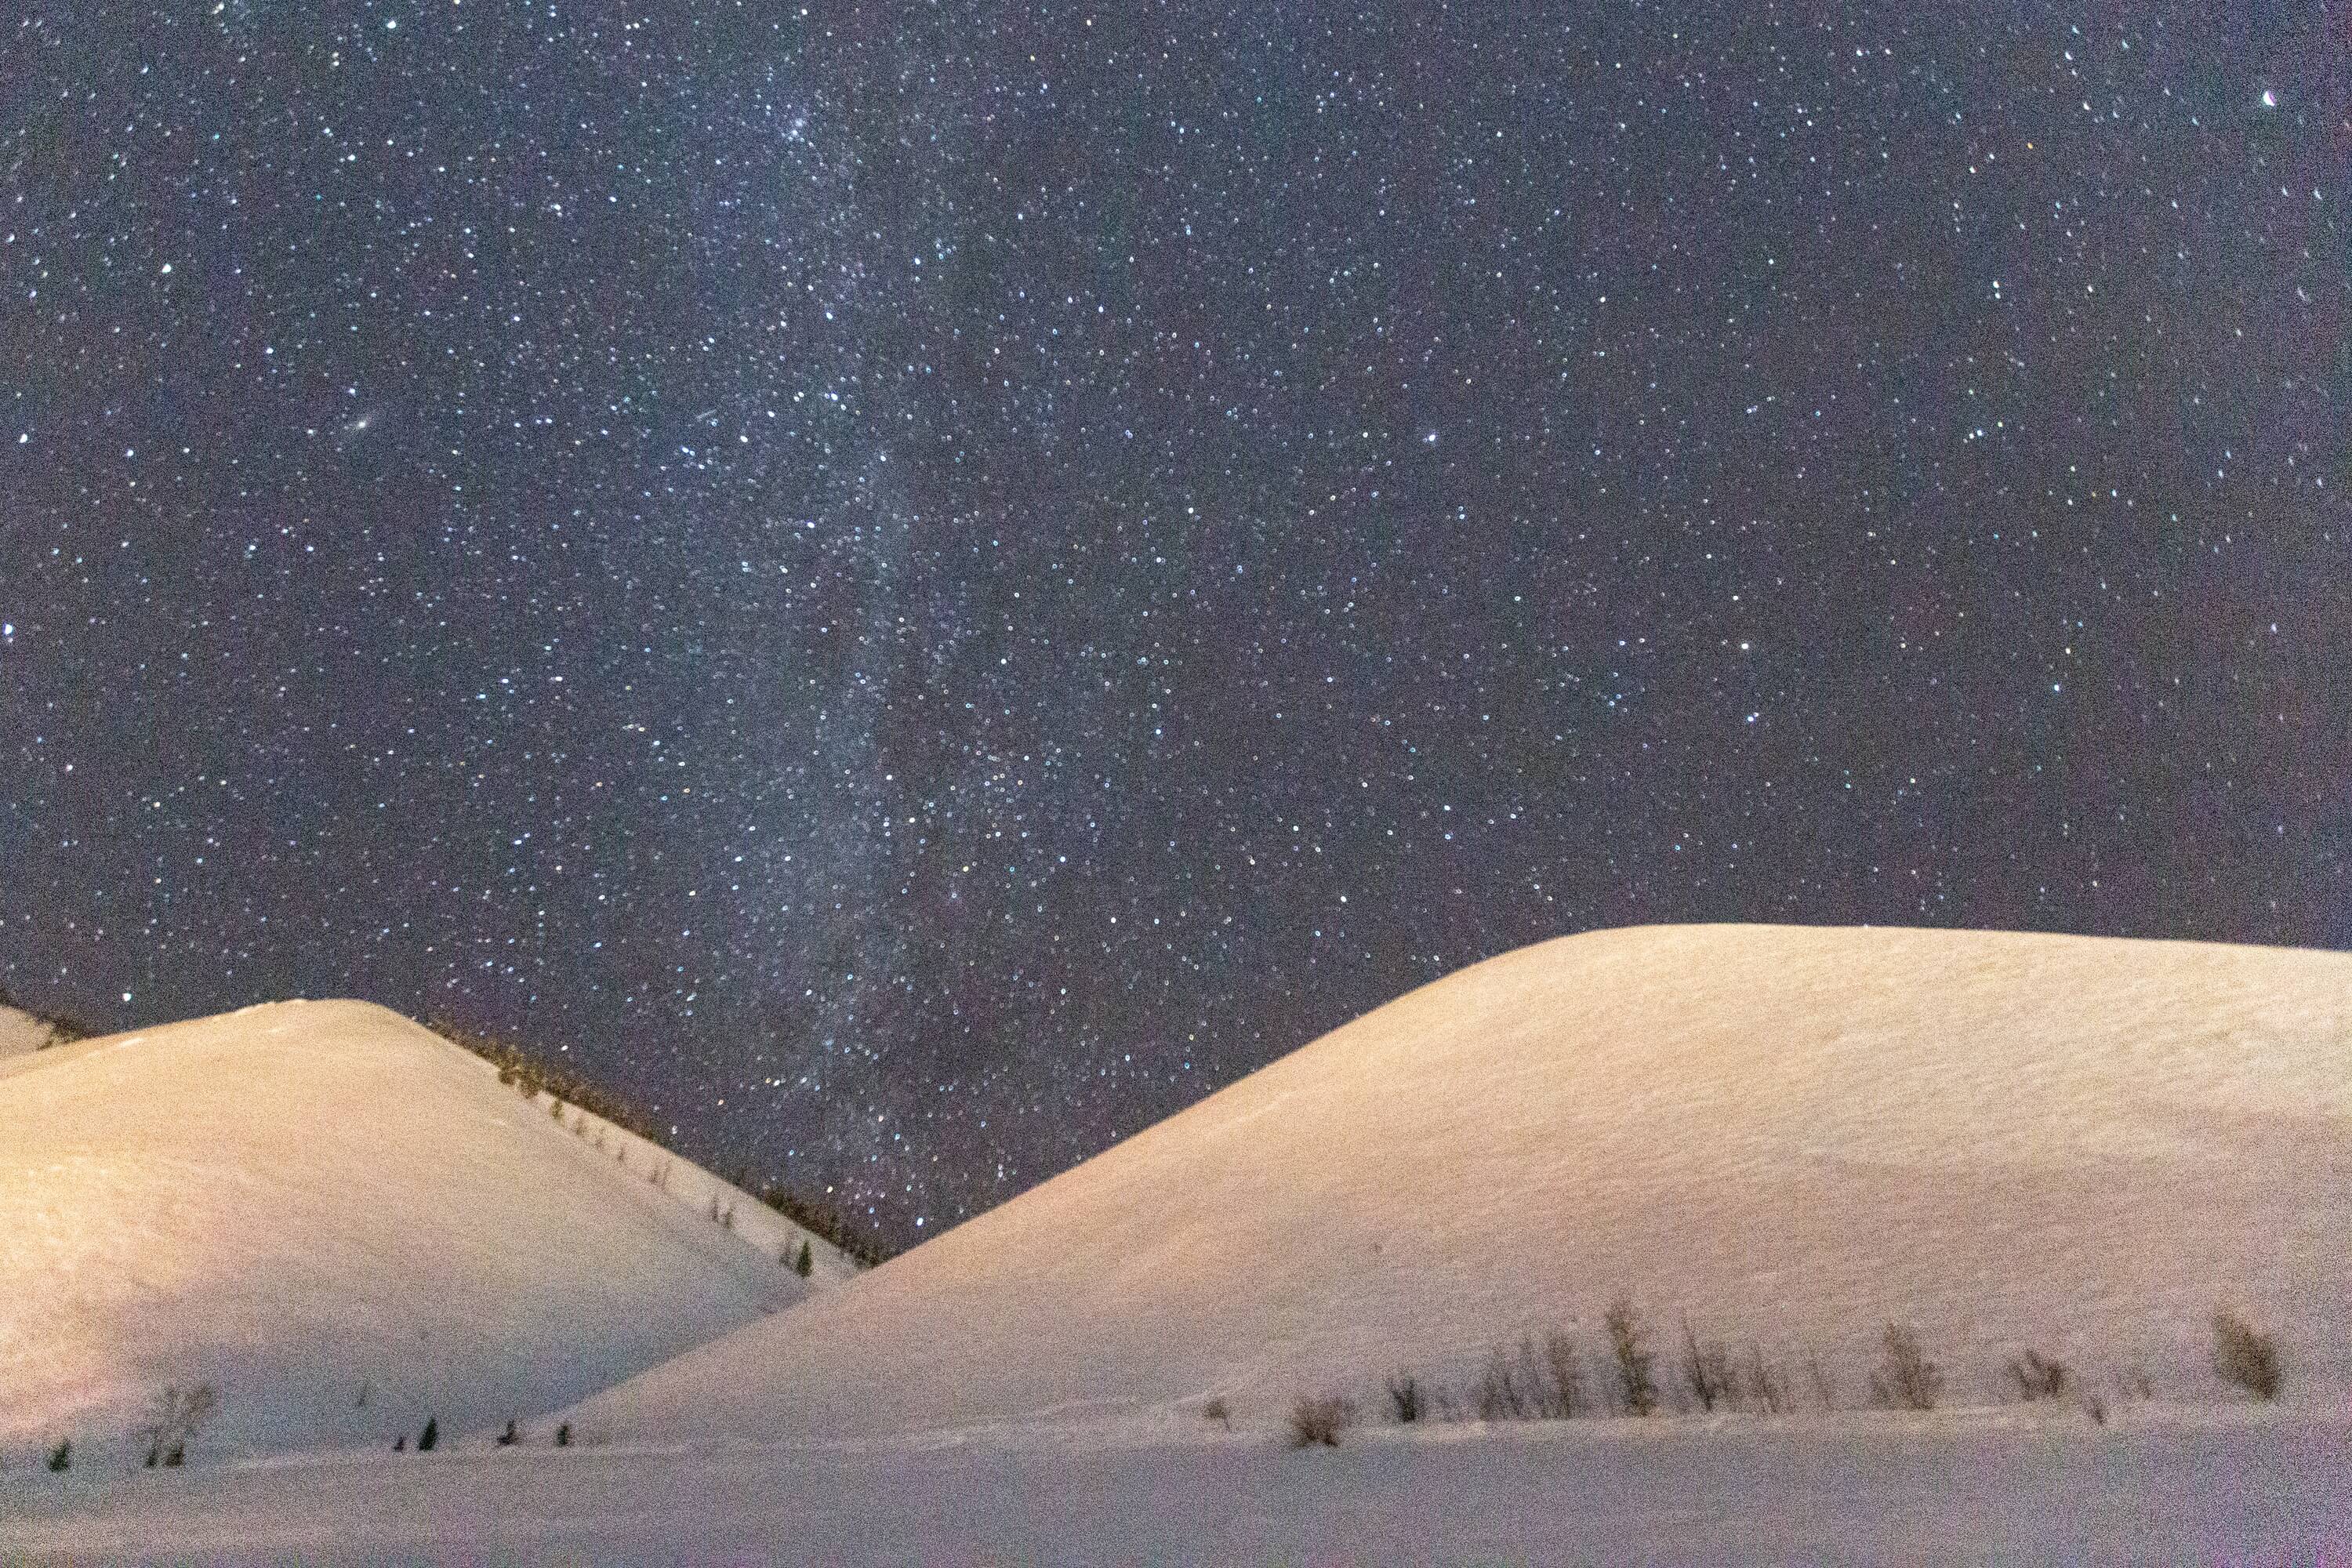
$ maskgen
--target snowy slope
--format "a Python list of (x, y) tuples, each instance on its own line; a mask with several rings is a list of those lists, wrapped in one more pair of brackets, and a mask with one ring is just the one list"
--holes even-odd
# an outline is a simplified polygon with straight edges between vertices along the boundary
[(0, 1005), (0, 1060), (37, 1051), (52, 1038), (53, 1029), (46, 1021), (31, 1014), (11, 1006)]
[(1914, 1417), (1852, 1414), (1760, 1421), (1593, 1421), (1499, 1427), (1383, 1428), (1332, 1451), (1294, 1452), (1247, 1436), (1142, 1448), (977, 1447), (836, 1454), (778, 1448), (520, 1448), (399, 1458), (381, 1452), (311, 1463), (108, 1476), (0, 1472), (0, 1561), (86, 1568), (112, 1563), (299, 1564), (2337, 1564), (2352, 1528), (2352, 1424), (2344, 1414), (2210, 1406), (2188, 1419), (2042, 1419), (2007, 1410)]
[(2352, 1373), (2352, 957), (2305, 952), (1993, 933), (1720, 926), (1638, 929), (1568, 938), (1501, 957), (1410, 994), (1006, 1205), (797, 1310), (701, 1348), (579, 1406), (573, 1416), (596, 1439), (833, 1439), (963, 1426), (966, 1439), (1074, 1423), (1197, 1430), (1199, 1402), (1221, 1394), (1241, 1426), (1276, 1425), (1299, 1392), (1344, 1388), (1372, 1405), (1391, 1368), (1455, 1384), (1496, 1341), (1563, 1326), (1592, 1351), (1605, 1304), (1629, 1292), (1665, 1340), (1685, 1312), (1707, 1334), (1759, 1342), (1790, 1371), (1817, 1351), (1841, 1401), (1858, 1401), (1882, 1324), (1915, 1321), (1960, 1403), (1994, 1398), (2002, 1360), (2029, 1344), (2065, 1357), (2105, 1387), (2137, 1371), (2170, 1399), (2225, 1398), (2207, 1367), (2208, 1315), (2223, 1300), (2281, 1335), (2296, 1400), (2340, 1399)]
[[(63, 1436), (93, 1462), (110, 1465), (165, 1384), (213, 1384), (220, 1404), (193, 1458), (390, 1439), (435, 1415), (450, 1436), (546, 1411), (791, 1303), (855, 1271), (820, 1241), (811, 1283), (779, 1264), (798, 1228), (712, 1177), (625, 1134), (499, 1086), (491, 1067), (410, 1022), (366, 1003), (285, 1003), (0, 1059), (0, 1448), (7, 1463)], [(735, 1208), (731, 1228), (708, 1216), (712, 1195)]]

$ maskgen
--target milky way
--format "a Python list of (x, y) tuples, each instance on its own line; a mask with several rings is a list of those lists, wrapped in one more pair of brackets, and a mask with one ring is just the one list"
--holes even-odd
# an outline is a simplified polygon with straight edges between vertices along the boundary
[(286, 995), (350, 994), (527, 1037), (674, 1121), (688, 1152), (837, 1189), (902, 1241), (996, 1202), (1383, 1000), (1476, 958), (1579, 929), (1657, 921), (1887, 921), (2352, 946), (2346, 184), (2352, 46), (2323, 5), (1255, 5), (129, 4), (80, 0), (9, 24), (0, 52), (0, 980), (26, 1001), (121, 1028)]

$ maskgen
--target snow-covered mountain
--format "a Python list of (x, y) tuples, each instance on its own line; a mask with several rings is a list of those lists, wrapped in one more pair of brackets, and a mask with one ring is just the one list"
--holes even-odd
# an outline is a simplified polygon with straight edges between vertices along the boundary
[(113, 1468), (164, 1388), (211, 1384), (219, 1403), (191, 1458), (392, 1440), (435, 1416), (449, 1437), (548, 1411), (851, 1277), (855, 1268), (820, 1239), (805, 1282), (781, 1260), (807, 1238), (799, 1228), (730, 1185), (620, 1130), (500, 1086), (491, 1066), (389, 1011), (359, 1002), (290, 1003), (0, 1058), (0, 1459), (13, 1466), (61, 1437), (91, 1463)]
[(1377, 1405), (1383, 1374), (1407, 1368), (1438, 1388), (1458, 1386), (1492, 1345), (1563, 1329), (1598, 1365), (1602, 1310), (1622, 1294), (1647, 1314), (1664, 1373), (1685, 1315), (1701, 1335), (1759, 1348), (1811, 1404), (1814, 1356), (1839, 1403), (1858, 1403), (1885, 1324), (1905, 1321), (1946, 1371), (1951, 1403), (1993, 1400), (2008, 1357), (2034, 1346), (2111, 1393), (2125, 1384), (2178, 1400), (2228, 1397), (2210, 1369), (2210, 1313), (2224, 1304), (2280, 1336), (2294, 1400), (2342, 1395), (2352, 1365), (2352, 956), (2244, 947), (1975, 932), (1718, 926), (1623, 930), (1553, 941), (1473, 967), (1384, 1006), (1038, 1188), (789, 1313), (748, 1326), (584, 1403), (571, 1417), (595, 1440), (818, 1439), (1098, 1424), (1192, 1433), (1213, 1397), (1242, 1426), (1277, 1426), (1299, 1394), (1340, 1391)]

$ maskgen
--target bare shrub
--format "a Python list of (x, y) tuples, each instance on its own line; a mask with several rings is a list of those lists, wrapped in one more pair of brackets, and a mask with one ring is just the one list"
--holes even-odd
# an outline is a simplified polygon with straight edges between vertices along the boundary
[(1400, 1371), (1387, 1378), (1384, 1384), (1391, 1415), (1399, 1424), (1411, 1424), (1420, 1420), (1423, 1413), (1423, 1397), (1422, 1388), (1416, 1377), (1408, 1371)]
[(1617, 1394), (1621, 1409), (1643, 1417), (1655, 1412), (1659, 1396), (1654, 1375), (1654, 1355), (1646, 1349), (1646, 1336), (1630, 1300), (1621, 1297), (1608, 1310), (1604, 1319), (1616, 1372)]
[(1717, 1402), (1727, 1398), (1732, 1388), (1732, 1369), (1729, 1350), (1719, 1342), (1700, 1342), (1686, 1315), (1683, 1321), (1683, 1348), (1680, 1370), (1684, 1385), (1705, 1412), (1712, 1413)]
[(1759, 1345), (1751, 1341), (1736, 1373), (1733, 1398), (1748, 1409), (1769, 1415), (1780, 1415), (1791, 1407), (1786, 1380), (1777, 1367), (1768, 1362)]
[(1831, 1411), (1837, 1408), (1836, 1390), (1831, 1376), (1816, 1351), (1809, 1350), (1807, 1355), (1807, 1369), (1810, 1382), (1823, 1411)]
[(1318, 1445), (1337, 1447), (1341, 1432), (1355, 1423), (1358, 1412), (1354, 1401), (1343, 1395), (1312, 1396), (1301, 1395), (1295, 1404), (1290, 1417), (1292, 1447), (1301, 1448)]
[(1926, 1411), (1934, 1409), (1942, 1393), (1943, 1376), (1940, 1368), (1922, 1352), (1916, 1330), (1908, 1325), (1888, 1322), (1882, 1334), (1883, 1356), (1870, 1381), (1874, 1403), (1883, 1407)]
[(173, 1468), (184, 1464), (185, 1445), (217, 1406), (217, 1396), (213, 1386), (205, 1383), (183, 1391), (175, 1385), (165, 1388), (156, 1402), (154, 1417), (139, 1434), (148, 1441), (145, 1467), (153, 1468), (160, 1463)]
[(2217, 1309), (2212, 1317), (2214, 1370), (2223, 1380), (2253, 1394), (2257, 1399), (2267, 1402), (2276, 1398), (2284, 1378), (2274, 1337), (2256, 1331), (2251, 1324), (2225, 1309)]
[(1213, 1395), (1202, 1405), (1202, 1414), (1204, 1419), (1217, 1422), (1229, 1432), (1232, 1428), (1230, 1409), (1223, 1395)]
[(2063, 1362), (2043, 1358), (2038, 1351), (2029, 1349), (2020, 1357), (2010, 1360), (2007, 1369), (2009, 1376), (2017, 1387), (2021, 1399), (2027, 1402), (2062, 1398), (2072, 1384), (2071, 1372)]
[(1520, 1387), (1510, 1355), (1499, 1345), (1491, 1351), (1471, 1391), (1470, 1402), (1481, 1420), (1489, 1421), (1526, 1419), (1528, 1415), (1526, 1392)]
[(1581, 1364), (1572, 1336), (1556, 1329), (1548, 1334), (1544, 1345), (1544, 1359), (1555, 1413), (1559, 1418), (1573, 1418), (1583, 1414), (1587, 1405)]
[(61, 1438), (58, 1444), (47, 1451), (46, 1461), (47, 1468), (53, 1473), (61, 1473), (69, 1470), (71, 1463), (71, 1443), (69, 1438)]

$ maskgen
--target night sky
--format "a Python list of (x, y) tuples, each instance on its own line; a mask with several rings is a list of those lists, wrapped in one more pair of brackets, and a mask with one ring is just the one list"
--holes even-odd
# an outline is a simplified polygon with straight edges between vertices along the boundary
[(992, 1205), (1418, 983), (1539, 938), (1628, 922), (1737, 920), (1992, 927), (2352, 947), (2352, 353), (2347, 345), (2352, 39), (2329, 6), (1692, 4), (576, 4), (60, 1), (0, 32), (0, 983), (28, 1003), (125, 1028), (282, 996), (348, 994), (523, 1035), (674, 1121), (689, 1154), (837, 1189), (901, 1242)]

